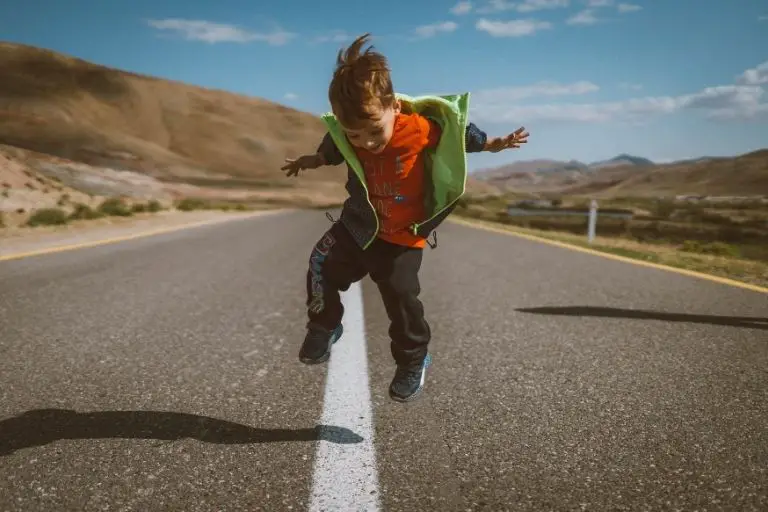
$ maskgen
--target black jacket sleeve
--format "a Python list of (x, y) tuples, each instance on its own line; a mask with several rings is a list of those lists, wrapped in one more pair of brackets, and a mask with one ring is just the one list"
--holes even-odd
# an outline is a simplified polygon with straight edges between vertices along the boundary
[(343, 163), (344, 159), (341, 153), (338, 149), (329, 133), (326, 133), (316, 152), (322, 154), (326, 165), (335, 166)]
[(470, 122), (467, 126), (465, 133), (465, 139), (466, 151), (469, 153), (478, 152), (482, 152), (487, 140), (487, 134), (478, 128), (475, 124)]

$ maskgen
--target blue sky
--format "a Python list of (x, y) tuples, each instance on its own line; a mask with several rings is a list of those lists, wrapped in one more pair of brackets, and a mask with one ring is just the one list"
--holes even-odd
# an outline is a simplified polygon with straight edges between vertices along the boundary
[(492, 135), (502, 135), (524, 125), (531, 133), (528, 146), (518, 151), (469, 156), (471, 168), (499, 165), (514, 160), (540, 158), (599, 160), (625, 152), (661, 161), (707, 155), (733, 155), (768, 146), (768, 2), (761, 0), (718, 1), (712, 0), (480, 0), (471, 2), (392, 0), (378, 4), (335, 0), (260, 2), (244, 0), (110, 0), (5, 0), (0, 7), (0, 39), (48, 48), (118, 68), (274, 100), (315, 114), (328, 110), (327, 87), (338, 48), (363, 32), (372, 32), (374, 45), (389, 57), (396, 89), (407, 94), (472, 92), (472, 120)]

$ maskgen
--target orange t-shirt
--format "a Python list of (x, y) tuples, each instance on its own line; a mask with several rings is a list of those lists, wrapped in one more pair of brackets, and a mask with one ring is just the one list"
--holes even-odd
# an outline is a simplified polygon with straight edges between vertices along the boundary
[(425, 219), (424, 196), (424, 176), (423, 149), (437, 146), (441, 133), (440, 125), (418, 114), (405, 114), (401, 113), (396, 116), (392, 138), (380, 154), (374, 154), (362, 148), (353, 147), (356, 154), (364, 169), (371, 201), (378, 215), (380, 224), (379, 238), (392, 243), (412, 247), (425, 247), (426, 240), (412, 233), (409, 226)]

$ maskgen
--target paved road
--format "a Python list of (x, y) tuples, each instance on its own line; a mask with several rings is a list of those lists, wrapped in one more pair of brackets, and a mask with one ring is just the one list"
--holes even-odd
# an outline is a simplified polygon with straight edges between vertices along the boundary
[[(386, 390), (393, 371), (386, 335), (387, 319), (374, 285), (367, 279), (344, 299), (357, 305), (329, 366), (305, 367), (296, 359), (303, 332), (304, 275), (310, 247), (329, 224), (322, 214), (294, 212), (209, 226), (115, 244), (0, 263), (0, 510), (295, 510), (322, 504), (323, 493), (362, 500), (362, 488), (382, 510), (559, 510), (767, 510), (768, 499), (768, 297), (763, 294), (456, 225), (441, 228), (436, 251), (427, 250), (423, 272), (423, 297), (434, 334), (434, 362), (423, 397), (410, 405), (389, 401)], [(375, 467), (362, 460), (363, 471), (350, 479), (350, 456), (375, 458)]]

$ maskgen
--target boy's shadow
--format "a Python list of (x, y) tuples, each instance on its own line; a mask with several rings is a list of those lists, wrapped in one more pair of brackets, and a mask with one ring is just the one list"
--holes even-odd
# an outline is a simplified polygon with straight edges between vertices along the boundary
[(16, 450), (43, 445), (63, 439), (98, 439), (109, 438), (175, 440), (190, 438), (209, 443), (224, 444), (241, 444), (294, 441), (326, 441), (339, 444), (353, 444), (362, 442), (363, 438), (346, 428), (331, 426), (319, 425), (314, 428), (296, 429), (260, 429), (241, 424), (199, 415), (160, 411), (101, 411), (81, 413), (66, 409), (37, 409), (0, 421), (0, 456), (9, 455)]
[(545, 307), (517, 308), (516, 311), (527, 313), (584, 317), (622, 318), (631, 319), (654, 320), (670, 322), (684, 322), (768, 330), (768, 318), (693, 314), (658, 312), (660, 311), (635, 310), (605, 307), (578, 306), (564, 307)]

